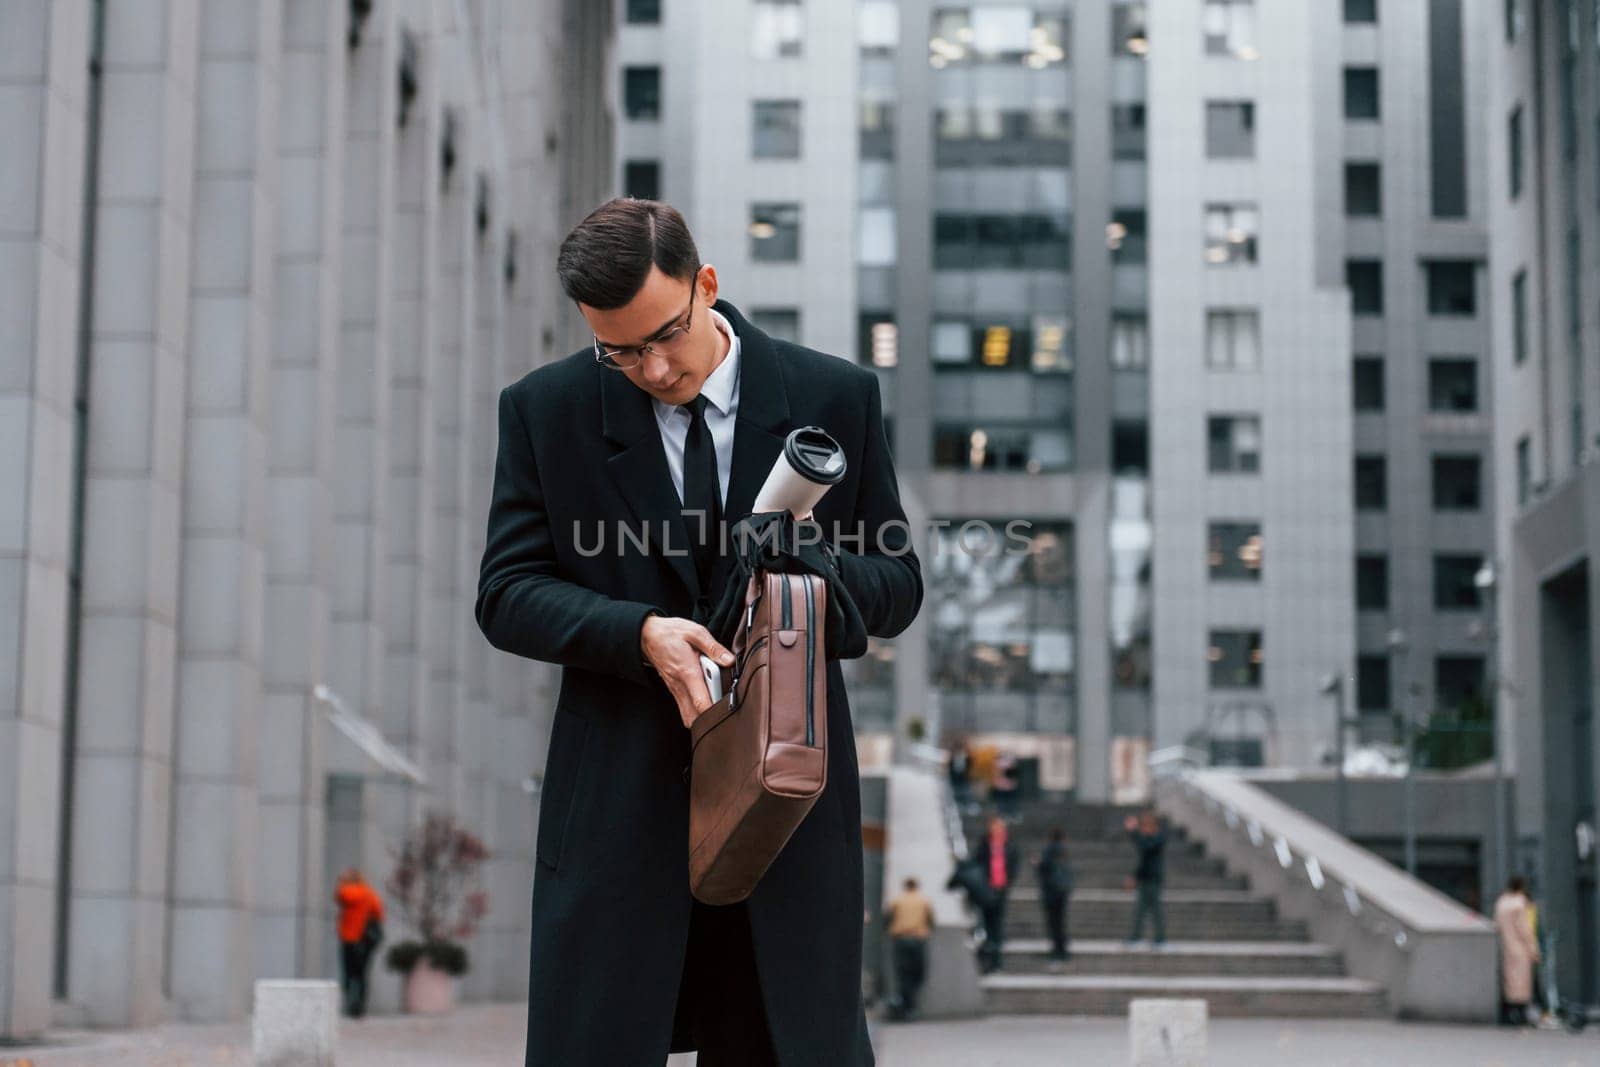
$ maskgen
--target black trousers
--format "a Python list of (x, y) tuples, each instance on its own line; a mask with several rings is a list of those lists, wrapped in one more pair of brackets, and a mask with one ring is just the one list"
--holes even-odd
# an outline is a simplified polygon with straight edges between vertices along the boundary
[(980, 959), (987, 971), (1000, 968), (1002, 958), (1007, 890), (994, 890), (990, 904), (982, 909), (985, 937)]
[(365, 1014), (368, 989), (368, 976), (372, 952), (364, 941), (340, 942), (341, 981), (345, 1014), (358, 1018)]
[(743, 902), (722, 907), (693, 902), (689, 935), (674, 1022), (674, 1036), (687, 1035), (698, 1052), (698, 1067), (779, 1067), (769, 1030), (756, 967), (747, 909)]
[(919, 937), (895, 937), (892, 942), (892, 955), (895, 972), (897, 1001), (894, 1006), (898, 1015), (905, 1017), (913, 1014), (917, 1011), (918, 997), (926, 975), (927, 953), (927, 939)]
[(1047, 892), (1041, 897), (1051, 944), (1051, 956), (1056, 959), (1066, 959), (1069, 954), (1067, 930), (1067, 915), (1068, 897), (1066, 893), (1054, 892)]

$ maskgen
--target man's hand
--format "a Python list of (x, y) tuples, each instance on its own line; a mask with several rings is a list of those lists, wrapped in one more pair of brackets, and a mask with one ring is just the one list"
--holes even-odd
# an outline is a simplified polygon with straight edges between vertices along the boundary
[(724, 667), (731, 667), (734, 662), (733, 654), (718, 642), (704, 626), (686, 618), (652, 615), (646, 618), (641, 628), (641, 652), (658, 673), (675, 699), (682, 721), (687, 729), (712, 704), (699, 661), (700, 655), (706, 655)]

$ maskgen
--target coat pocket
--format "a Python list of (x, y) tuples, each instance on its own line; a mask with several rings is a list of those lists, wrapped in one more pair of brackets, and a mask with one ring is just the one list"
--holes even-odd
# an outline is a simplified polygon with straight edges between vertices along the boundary
[(555, 714), (546, 762), (545, 775), (540, 794), (540, 807), (536, 844), (536, 859), (553, 869), (558, 868), (568, 827), (585, 752), (589, 724), (587, 719), (558, 707)]

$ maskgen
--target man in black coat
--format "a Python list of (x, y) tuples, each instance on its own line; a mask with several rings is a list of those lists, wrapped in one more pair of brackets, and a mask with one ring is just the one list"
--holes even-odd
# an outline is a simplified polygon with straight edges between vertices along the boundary
[(875, 375), (846, 361), (767, 337), (718, 296), (717, 271), (701, 262), (682, 216), (657, 201), (616, 200), (591, 213), (562, 244), (558, 274), (596, 335), (595, 346), (532, 372), (500, 393), (499, 448), (476, 611), (479, 626), (496, 648), (564, 667), (549, 746), (536, 835), (527, 1064), (661, 1064), (668, 1052), (698, 1048), (700, 1065), (869, 1065), (874, 1062), (861, 1001), (863, 885), (858, 772), (850, 711), (838, 662), (827, 663), (829, 762), (826, 789), (746, 902), (714, 908), (691, 900), (687, 869), (689, 723), (710, 704), (698, 659), (702, 653), (728, 665), (732, 657), (702, 624), (717, 601), (721, 559), (700, 556), (697, 535), (747, 516), (789, 430), (811, 424), (827, 430), (845, 450), (849, 472), (816, 505), (814, 518), (837, 549), (837, 575), (872, 635), (891, 638), (911, 624), (924, 590), (890, 459)]

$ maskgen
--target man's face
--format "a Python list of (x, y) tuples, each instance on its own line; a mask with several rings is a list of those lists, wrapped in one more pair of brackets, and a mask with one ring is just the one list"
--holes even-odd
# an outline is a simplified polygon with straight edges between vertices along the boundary
[(707, 310), (717, 297), (716, 268), (704, 264), (693, 283), (670, 277), (653, 266), (642, 287), (625, 306), (606, 310), (579, 303), (579, 308), (597, 339), (605, 349), (640, 346), (689, 322), (689, 328), (650, 349), (631, 367), (620, 370), (609, 369), (604, 372), (624, 375), (635, 385), (663, 403), (677, 405), (693, 400), (716, 365), (722, 342)]

